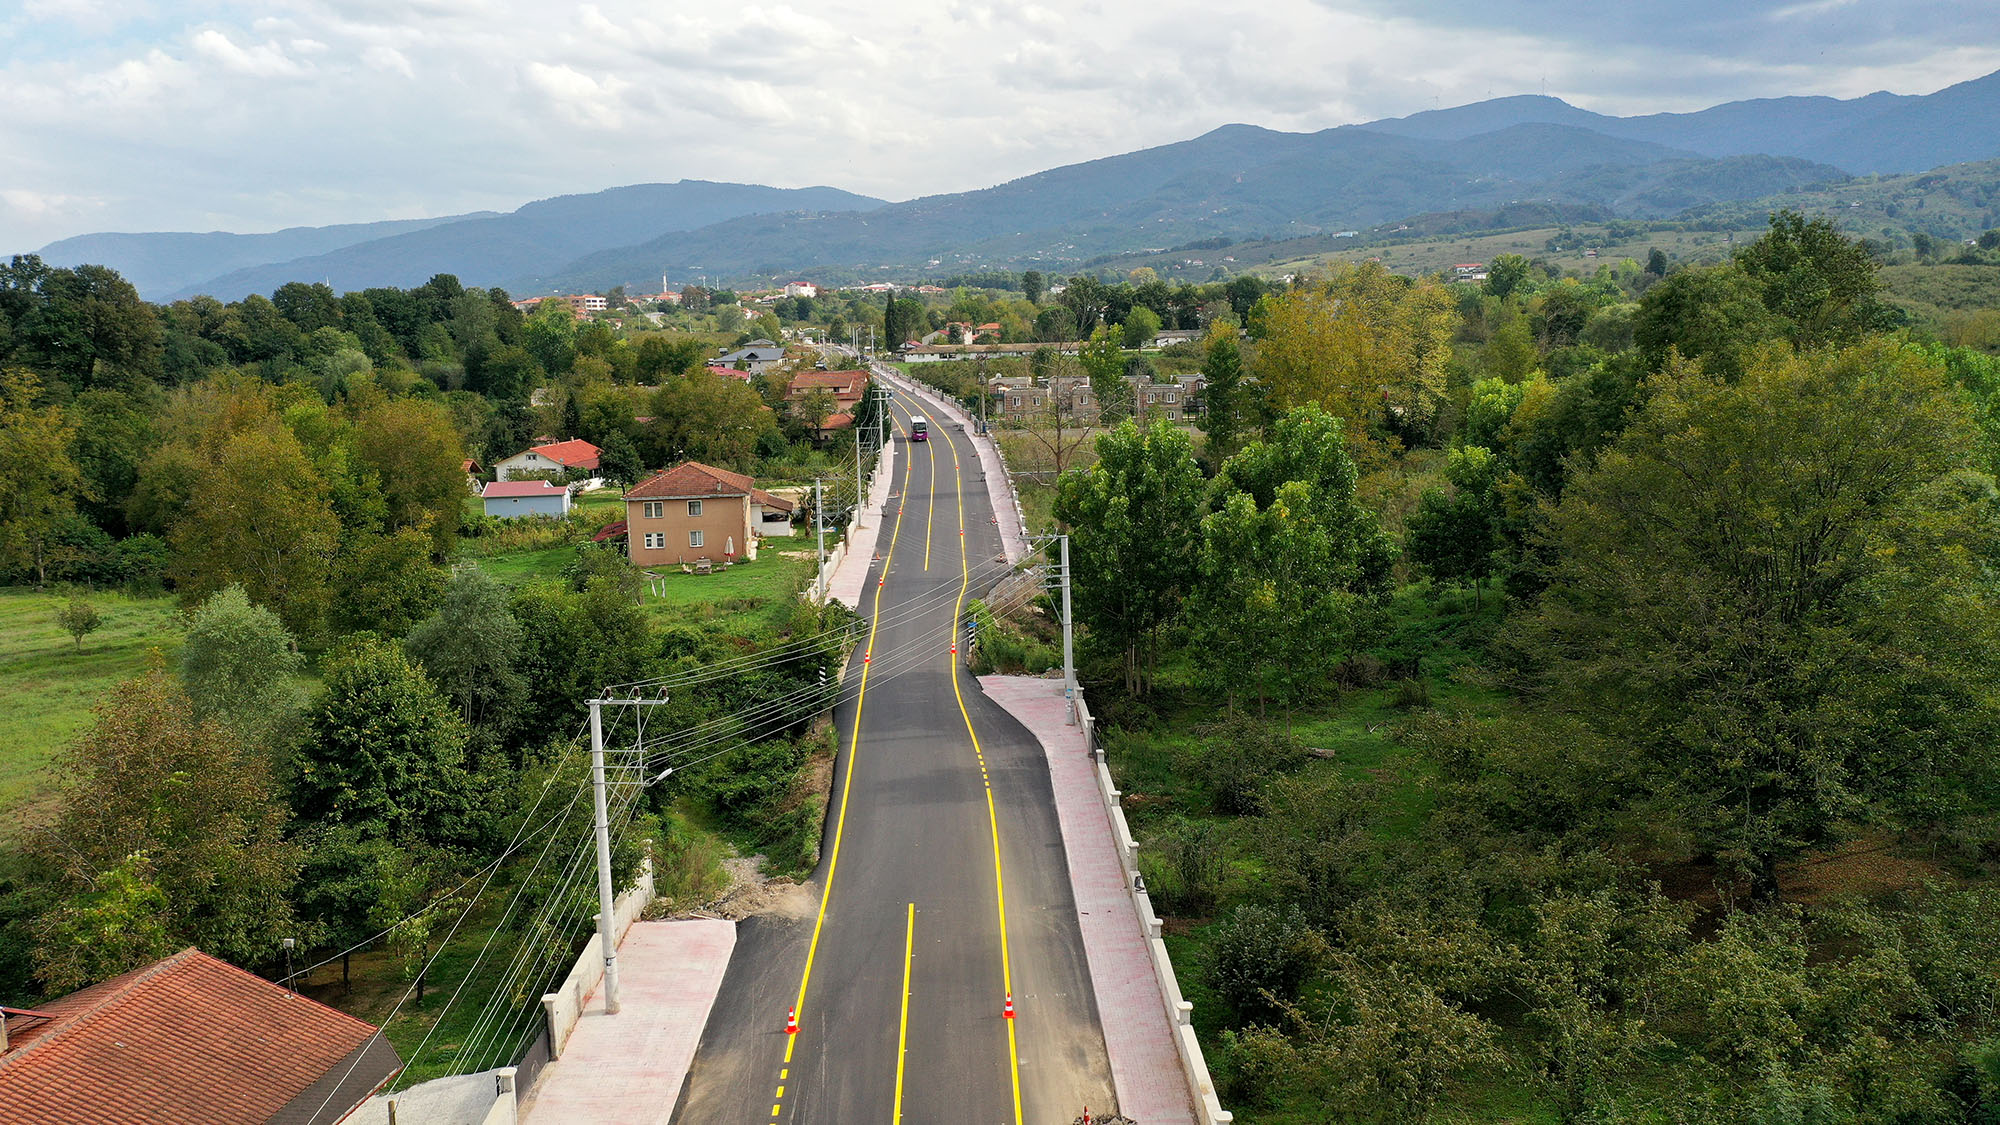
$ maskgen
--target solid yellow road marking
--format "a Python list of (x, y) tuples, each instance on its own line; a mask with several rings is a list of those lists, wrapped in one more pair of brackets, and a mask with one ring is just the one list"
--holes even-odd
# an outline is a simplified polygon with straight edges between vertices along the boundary
[(901, 1001), (901, 1008), (892, 1125), (900, 1121), (904, 1079), (913, 957), (914, 925), (914, 902), (908, 905), (906, 929), (906, 948)]
[[(956, 658), (952, 657), (951, 678), (955, 698), (982, 772), (991, 835), (1004, 990), (1008, 995), (1012, 993), (1010, 948), (1008, 939), (1001, 848), (997, 825), (997, 812), (981, 746), (962, 694)], [(962, 476), (957, 470), (957, 451), (955, 441), (946, 435), (953, 452), (960, 529), (961, 583), (954, 609), (952, 628), (956, 631), (969, 587), (969, 552), (965, 540), (964, 490)], [(1016, 1020), (1006, 1020), (1015, 1125), (1023, 1125)]]
[[(813, 966), (831, 896), (844, 833), (845, 816), (857, 763), (862, 714), (871, 667), (869, 661), (880, 626), (883, 583), (878, 583), (857, 694), (853, 731), (850, 743), (848, 769), (842, 786), (840, 808), (836, 818), (834, 839), (828, 854), (826, 879), (794, 1005), (794, 1014), (803, 1014)], [(896, 522), (882, 565), (885, 578), (900, 534), (900, 517)], [(788, 1035), (781, 1076), (786, 1074), (801, 1035)], [(910, 463), (906, 462), (905, 492), (908, 486)], [(779, 1115), (781, 1106), (774, 1105), (772, 1113), (774, 1119)]]
[(935, 512), (935, 487), (937, 475), (936, 470), (935, 443), (926, 441), (930, 459), (931, 473), (928, 501), (929, 507), (927, 514), (924, 570), (928, 572), (930, 565), (933, 523)]

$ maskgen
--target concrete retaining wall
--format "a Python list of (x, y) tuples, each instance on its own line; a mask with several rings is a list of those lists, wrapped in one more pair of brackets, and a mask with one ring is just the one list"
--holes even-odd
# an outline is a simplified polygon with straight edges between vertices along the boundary
[[(559, 1058), (592, 992), (602, 980), (604, 971), (601, 937), (595, 931), (561, 986), (542, 997), (551, 1058)], [(626, 932), (654, 899), (654, 881), (649, 842), (648, 852), (634, 886), (614, 900), (614, 936), (621, 943)]]
[(1191, 1023), (1192, 1004), (1183, 998), (1162, 934), (1162, 923), (1153, 908), (1138, 869), (1138, 847), (1122, 810), (1119, 791), (1106, 765), (1104, 751), (1096, 740), (1094, 722), (1080, 688), (1075, 698), (1076, 713), (1092, 755), (1098, 791), (1109, 818), (1129, 894), (1146, 937), (1150, 959), (1162, 1001), (1174, 1032), (1176, 1046), (1193, 1101), (1204, 1123), (1216, 1125), (1233, 1121), (1233, 1115), (1221, 1106), (1194, 1028)]

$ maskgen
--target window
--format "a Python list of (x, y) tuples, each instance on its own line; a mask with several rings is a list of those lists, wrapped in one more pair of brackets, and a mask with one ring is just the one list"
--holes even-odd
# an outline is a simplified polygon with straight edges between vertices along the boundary
[(1173, 403), (1177, 402), (1177, 392), (1170, 392), (1172, 391), (1166, 393), (1165, 400), (1169, 403)]
[(663, 518), (664, 501), (647, 501), (642, 503), (642, 518), (651, 519)]
[(704, 532), (701, 530), (693, 530), (689, 532), (689, 545), (696, 548), (704, 546)]
[(687, 502), (687, 514), (691, 517), (698, 517), (702, 515), (702, 510), (703, 502), (699, 500), (692, 500)]
[(649, 550), (664, 549), (666, 536), (663, 532), (650, 532), (644, 534), (644, 547)]

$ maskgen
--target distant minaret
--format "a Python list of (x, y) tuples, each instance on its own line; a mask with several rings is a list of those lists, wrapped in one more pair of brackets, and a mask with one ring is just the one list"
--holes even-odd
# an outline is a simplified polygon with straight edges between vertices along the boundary
[(670, 288), (668, 277), (666, 275), (662, 275), (662, 281), (661, 292), (664, 293), (668, 292)]

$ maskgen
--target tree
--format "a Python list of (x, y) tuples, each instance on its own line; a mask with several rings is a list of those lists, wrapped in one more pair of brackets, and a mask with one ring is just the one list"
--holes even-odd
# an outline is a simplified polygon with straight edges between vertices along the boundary
[(355, 420), (351, 439), (355, 455), (378, 476), (386, 511), (384, 530), (392, 533), (406, 528), (419, 530), (428, 537), (434, 557), (444, 558), (453, 551), (464, 509), (466, 452), (446, 406), (410, 399), (400, 399), (365, 408)]
[(1202, 426), (1208, 437), (1207, 456), (1211, 463), (1219, 463), (1237, 450), (1245, 426), (1248, 405), (1242, 380), (1243, 366), (1234, 323), (1223, 321), (1212, 327), (1205, 344), (1202, 368)]
[(1490, 449), (1470, 445), (1451, 452), (1445, 474), (1451, 490), (1427, 489), (1409, 520), (1408, 557), (1437, 581), (1452, 583), (1472, 582), (1477, 597), (1493, 567), (1493, 553), (1499, 544), (1498, 465)]
[(1039, 270), (1026, 270), (1021, 276), (1020, 285), (1022, 294), (1029, 302), (1039, 305), (1046, 291), (1046, 285), (1044, 276)]
[(1785, 323), (1765, 307), (1763, 288), (1738, 266), (1683, 269), (1648, 289), (1642, 298), (1634, 326), (1635, 342), (1654, 369), (1664, 364), (1670, 347), (1686, 358), (1700, 359), (1707, 370), (1732, 379), (1744, 369), (1752, 354), (1763, 342), (1783, 335)]
[(364, 535), (352, 539), (334, 565), (332, 580), (337, 596), (333, 602), (335, 623), (344, 631), (370, 630), (389, 637), (399, 637), (430, 614), (443, 595), (449, 574), (431, 560), (432, 540), (417, 528), (405, 528), (385, 535)]
[(1341, 266), (1323, 282), (1299, 287), (1266, 302), (1256, 371), (1274, 409), (1287, 410), (1312, 402), (1343, 422), (1346, 437), (1356, 452), (1365, 455), (1373, 443), (1368, 430), (1391, 413), (1413, 423), (1432, 418), (1445, 402), (1445, 374), (1458, 317), (1452, 296), (1436, 281), (1414, 282), (1387, 272), (1378, 262), (1355, 267)]
[(1117, 332), (1109, 326), (1101, 326), (1079, 350), (1078, 361), (1086, 373), (1091, 391), (1098, 403), (1100, 424), (1109, 426), (1131, 415), (1134, 403), (1131, 387), (1124, 380), (1125, 361)]
[(1226, 463), (1216, 486), (1215, 510), (1202, 523), (1201, 578), (1188, 609), (1198, 665), (1232, 702), (1246, 690), (1263, 706), (1269, 699), (1291, 702), (1323, 680), (1336, 655), (1350, 649), (1369, 628), (1374, 603), (1386, 594), (1395, 550), (1370, 513), (1353, 502), (1358, 473), (1346, 451), (1341, 422), (1315, 407), (1304, 407), (1278, 421), (1270, 441), (1253, 443)]
[(187, 602), (197, 602), (227, 585), (240, 584), (253, 602), (271, 607), (295, 635), (315, 634), (324, 619), (331, 564), (338, 544), (340, 525), (329, 500), (327, 488), (290, 429), (272, 421), (226, 439), (213, 461), (197, 468), (185, 509), (170, 535), (175, 557), (171, 572)]
[(96, 608), (80, 597), (71, 596), (56, 614), (57, 624), (66, 632), (73, 636), (77, 650), (81, 651), (81, 641), (84, 636), (98, 629), (101, 624), (101, 616)]
[(515, 667), (521, 630), (509, 607), (506, 593), (476, 567), (457, 572), (435, 612), (412, 630), (405, 645), (410, 654), (459, 709), (462, 720), (474, 730), (505, 730), (518, 705), (525, 686)]
[(365, 838), (383, 838), (399, 844), (462, 842), (475, 837), (479, 828), (473, 778), (463, 767), (468, 732), (462, 720), (421, 668), (411, 663), (397, 646), (378, 639), (354, 643), (328, 663), (322, 687), (308, 710), (306, 730), (292, 784), (295, 806), (301, 819), (321, 825), (351, 825)]
[(17, 568), (34, 571), (37, 583), (46, 583), (57, 528), (74, 512), (76, 499), (84, 488), (83, 477), (69, 453), (76, 433), (59, 407), (35, 405), (41, 390), (39, 382), (29, 372), (0, 370), (0, 559)]
[(631, 682), (648, 676), (655, 656), (653, 636), (644, 611), (625, 592), (601, 580), (580, 594), (549, 585), (526, 587), (515, 594), (509, 606), (521, 630), (516, 671), (527, 685), (521, 722), (530, 728), (548, 730), (571, 729), (584, 713), (586, 700), (600, 693), (606, 684)]
[(569, 372), (575, 361), (577, 328), (574, 312), (566, 300), (548, 299), (540, 302), (523, 325), (522, 345), (550, 378), (559, 377)]
[(1876, 264), (1861, 244), (1845, 238), (1825, 215), (1808, 219), (1797, 211), (1783, 210), (1770, 215), (1768, 233), (1736, 253), (1736, 260), (1746, 274), (1762, 286), (1764, 307), (1790, 321), (1792, 341), (1801, 347), (1853, 343), (1866, 333), (1892, 326), (1878, 297), (1881, 287)]
[(1509, 254), (1497, 255), (1488, 267), (1488, 275), (1485, 285), (1486, 292), (1503, 302), (1518, 293), (1525, 294), (1522, 287), (1527, 283), (1530, 267), (1528, 260), (1520, 254)]
[(1058, 479), (1054, 516), (1071, 530), (1071, 569), (1079, 615), (1088, 628), (1092, 642), (1122, 653), (1126, 691), (1136, 695), (1147, 690), (1158, 632), (1174, 618), (1195, 580), (1193, 546), (1199, 539), (1203, 483), (1187, 432), (1162, 421), (1143, 431), (1129, 421), (1098, 438), (1099, 461), (1087, 470), (1069, 470)]
[(600, 445), (599, 466), (600, 474), (611, 482), (627, 486), (638, 483), (645, 475), (645, 467), (637, 448), (623, 432), (614, 430), (608, 433)]
[(1646, 273), (1656, 278), (1662, 278), (1666, 276), (1669, 267), (1667, 257), (1663, 251), (1655, 247), (1649, 250), (1645, 269)]
[(1060, 343), (1075, 340), (1079, 334), (1077, 330), (1073, 312), (1065, 306), (1055, 305), (1044, 309), (1037, 314), (1034, 324), (1034, 338), (1039, 342)]
[(1509, 629), (1510, 648), (1534, 689), (1638, 749), (1661, 791), (1676, 795), (1698, 847), (1746, 875), (1756, 900), (1775, 899), (1779, 861), (1838, 838), (1843, 823), (1872, 809), (1919, 824), (1943, 823), (1992, 780), (1984, 751), (1995, 730), (1994, 698), (1986, 672), (1996, 652), (1991, 594), (1982, 575), (1992, 484), (1967, 472), (1976, 455), (1970, 419), (1940, 370), (1915, 349), (1879, 342), (1842, 352), (1760, 353), (1736, 383), (1692, 370), (1656, 375), (1651, 399), (1590, 469), (1570, 481), (1541, 538), (1551, 557), (1548, 588), (1535, 612)]
[(1149, 346), (1161, 328), (1161, 318), (1148, 307), (1141, 305), (1133, 308), (1127, 315), (1121, 327), (1121, 342), (1126, 349), (1139, 349)]
[(268, 609), (251, 603), (241, 586), (232, 584), (211, 595), (190, 616), (187, 633), (178, 657), (178, 673), (198, 719), (219, 722), (233, 730), (247, 747), (267, 746), (274, 732), (285, 730), (303, 702), (294, 679), (301, 663), (293, 638), (276, 615)]
[(142, 925), (177, 947), (191, 945), (240, 964), (263, 963), (292, 925), (286, 896), (300, 864), (300, 850), (285, 838), (286, 809), (275, 797), (267, 766), (219, 724), (196, 718), (191, 704), (157, 660), (145, 675), (119, 686), (101, 706), (92, 729), (57, 757), (61, 809), (28, 845), (36, 873), (55, 893), (55, 907), (37, 923), (40, 972), (53, 987), (75, 987), (104, 972), (121, 972), (160, 955), (158, 940), (147, 938), (121, 948), (109, 963), (102, 952), (77, 948), (79, 943)]
[(69, 454), (81, 474), (82, 484), (77, 491), (81, 509), (99, 526), (116, 536), (126, 533), (125, 504), (136, 488), (138, 469), (154, 440), (153, 424), (128, 395), (117, 391), (95, 390), (83, 393), (65, 407), (64, 416), (72, 430)]
[(81, 265), (71, 269), (45, 269), (34, 283), (34, 299), (12, 327), (18, 357), (76, 391), (100, 387), (127, 389), (146, 384), (158, 372), (162, 334), (156, 313), (116, 271), (102, 265)]
[(667, 381), (653, 396), (653, 440), (658, 444), (652, 462), (666, 464), (690, 458), (727, 467), (747, 466), (763, 433), (776, 429), (776, 423), (757, 392), (739, 380), (702, 371)]

